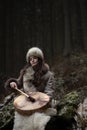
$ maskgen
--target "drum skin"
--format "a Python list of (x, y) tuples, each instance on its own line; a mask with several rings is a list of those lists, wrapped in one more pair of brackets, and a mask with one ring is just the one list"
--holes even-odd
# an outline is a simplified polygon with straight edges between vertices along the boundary
[(31, 100), (27, 99), (29, 98), (24, 95), (21, 95), (15, 98), (14, 102), (13, 103), (16, 111), (23, 115), (30, 115), (34, 113), (35, 112), (42, 112), (49, 107), (50, 101), (50, 99), (48, 95), (44, 93), (40, 92), (33, 92), (30, 96), (34, 98), (35, 100), (35, 102), (29, 101)]

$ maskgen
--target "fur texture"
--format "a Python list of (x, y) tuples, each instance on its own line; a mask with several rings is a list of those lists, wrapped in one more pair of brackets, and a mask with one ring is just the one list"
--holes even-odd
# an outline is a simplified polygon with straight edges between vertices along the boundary
[(57, 116), (57, 115), (56, 111), (51, 109), (51, 108), (48, 109), (44, 112), (46, 113), (41, 113), (37, 112), (32, 114), (33, 115), (27, 116), (20, 115), (16, 110), (15, 114), (15, 118), (14, 121), (13, 130), (57, 130), (59, 129), (68, 130), (72, 129), (73, 125), (74, 122), (75, 124), (75, 120), (73, 118), (68, 120), (60, 116)]
[(42, 50), (37, 47), (33, 47), (29, 49), (26, 55), (26, 61), (28, 62), (29, 61), (29, 57), (32, 56), (36, 56), (42, 59), (43, 61), (44, 57)]
[(37, 112), (33, 114), (30, 116), (25, 116), (21, 115), (17, 112), (15, 112), (15, 116), (13, 130), (44, 130), (47, 123), (50, 119), (51, 117), (43, 113), (39, 113)]

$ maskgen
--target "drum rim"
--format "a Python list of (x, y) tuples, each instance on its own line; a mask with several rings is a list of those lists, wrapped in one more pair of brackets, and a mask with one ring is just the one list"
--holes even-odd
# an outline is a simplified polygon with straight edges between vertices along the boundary
[[(50, 97), (48, 102), (45, 102), (47, 103), (42, 106), (42, 107), (30, 110), (23, 110), (18, 108), (14, 105), (14, 107), (16, 111), (22, 115), (28, 115), (28, 116), (34, 113), (35, 112), (44, 112), (50, 105), (49, 106), (50, 102)], [(25, 95), (20, 95), (16, 97), (13, 103), (13, 105), (15, 101), (18, 97), (24, 96)], [(47, 94), (40, 92), (37, 93), (41, 93), (48, 96), (49, 97)]]

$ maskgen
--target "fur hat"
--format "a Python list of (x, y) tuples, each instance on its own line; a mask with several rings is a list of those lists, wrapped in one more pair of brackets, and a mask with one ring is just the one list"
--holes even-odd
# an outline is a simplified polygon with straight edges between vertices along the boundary
[(28, 63), (29, 59), (30, 56), (35, 56), (41, 58), (43, 61), (44, 57), (42, 50), (37, 47), (33, 47), (29, 49), (26, 55), (26, 60)]

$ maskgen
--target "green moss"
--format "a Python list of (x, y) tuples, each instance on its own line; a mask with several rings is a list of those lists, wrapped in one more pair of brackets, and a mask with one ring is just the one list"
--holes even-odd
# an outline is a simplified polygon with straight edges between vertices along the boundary
[(78, 103), (78, 101), (79, 97), (77, 92), (76, 91), (72, 91), (74, 92), (71, 92), (67, 94), (61, 99), (59, 104), (58, 105), (58, 114), (59, 116), (63, 116), (63, 117), (68, 119), (73, 117), (75, 113)]
[(14, 115), (14, 111), (13, 100), (6, 105), (3, 105), (5, 106), (1, 109), (0, 110), (0, 128), (4, 127), (6, 124), (7, 124), (13, 119)]

